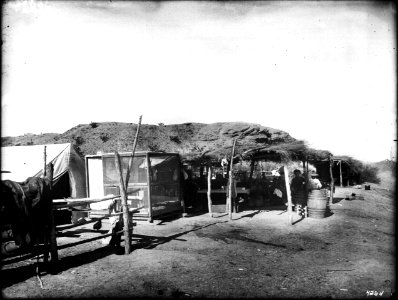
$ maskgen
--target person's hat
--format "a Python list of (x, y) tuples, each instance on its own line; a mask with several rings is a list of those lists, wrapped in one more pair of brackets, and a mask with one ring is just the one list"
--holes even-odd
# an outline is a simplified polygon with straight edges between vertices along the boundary
[(316, 173), (311, 173), (311, 176), (318, 176), (318, 174)]
[(301, 171), (297, 169), (295, 169), (293, 173), (295, 174), (296, 173), (301, 173)]

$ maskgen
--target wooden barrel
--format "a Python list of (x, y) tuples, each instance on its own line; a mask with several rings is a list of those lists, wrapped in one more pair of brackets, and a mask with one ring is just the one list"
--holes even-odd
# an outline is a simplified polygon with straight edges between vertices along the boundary
[(308, 216), (311, 218), (325, 218), (326, 216), (328, 200), (325, 189), (322, 189), (318, 190), (313, 190), (309, 192), (308, 197), (307, 210), (308, 208)]

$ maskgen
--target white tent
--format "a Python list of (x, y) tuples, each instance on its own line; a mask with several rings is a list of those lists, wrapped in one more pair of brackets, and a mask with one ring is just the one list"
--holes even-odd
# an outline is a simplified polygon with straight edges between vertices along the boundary
[[(1, 147), (1, 180), (9, 179), (14, 181), (21, 182), (32, 176), (42, 176), (44, 163), (44, 146), (46, 146), (46, 164), (51, 162), (54, 166), (53, 181), (53, 186), (55, 190), (62, 190), (63, 197), (82, 198), (86, 197), (85, 168), (84, 160), (79, 156), (70, 143), (54, 144), (25, 146), (19, 146)], [(65, 184), (70, 186), (65, 188)]]

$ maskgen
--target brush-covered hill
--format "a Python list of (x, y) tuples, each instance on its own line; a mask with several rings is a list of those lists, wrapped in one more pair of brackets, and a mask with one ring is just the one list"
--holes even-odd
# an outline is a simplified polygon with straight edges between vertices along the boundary
[[(136, 151), (154, 151), (177, 152), (183, 156), (190, 155), (202, 155), (208, 153), (215, 155), (223, 155), (223, 150), (231, 149), (233, 139), (239, 136), (239, 142), (236, 150), (259, 147), (281, 143), (288, 143), (297, 141), (286, 132), (257, 124), (236, 122), (207, 124), (199, 123), (190, 123), (167, 125), (161, 124), (157, 125), (141, 124), (137, 144)], [(78, 125), (61, 134), (49, 133), (38, 135), (29, 134), (15, 137), (2, 137), (2, 146), (33, 145), (71, 142), (81, 155), (94, 154), (100, 151), (104, 152), (123, 151), (131, 151), (138, 124), (110, 122), (93, 123)]]
[(377, 175), (380, 180), (380, 184), (382, 188), (385, 188), (389, 190), (394, 190), (395, 186), (396, 176), (396, 162), (388, 159), (382, 161), (371, 164), (371, 166), (377, 169)]

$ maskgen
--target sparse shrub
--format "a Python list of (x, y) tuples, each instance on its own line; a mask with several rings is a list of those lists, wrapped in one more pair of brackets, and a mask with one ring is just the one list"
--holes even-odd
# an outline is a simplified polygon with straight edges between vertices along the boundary
[(90, 124), (91, 128), (97, 128), (98, 127), (98, 123), (96, 122), (91, 122)]
[(78, 137), (73, 137), (73, 139), (76, 145), (79, 146), (83, 144), (84, 143), (84, 139), (80, 136), (76, 136)]
[(181, 142), (180, 138), (177, 136), (170, 136), (170, 138), (169, 136), (170, 140), (178, 144), (182, 143)]
[(100, 139), (101, 139), (103, 143), (104, 141), (104, 143), (108, 141), (110, 138), (107, 134), (101, 133), (100, 135)]
[(360, 173), (361, 178), (361, 182), (369, 182), (379, 184), (381, 181), (379, 177), (378, 176), (378, 171), (377, 167), (373, 167), (368, 165), (363, 165), (363, 168)]
[(160, 150), (158, 145), (151, 143), (152, 144), (148, 144), (148, 146), (149, 150), (155, 152), (159, 152)]

